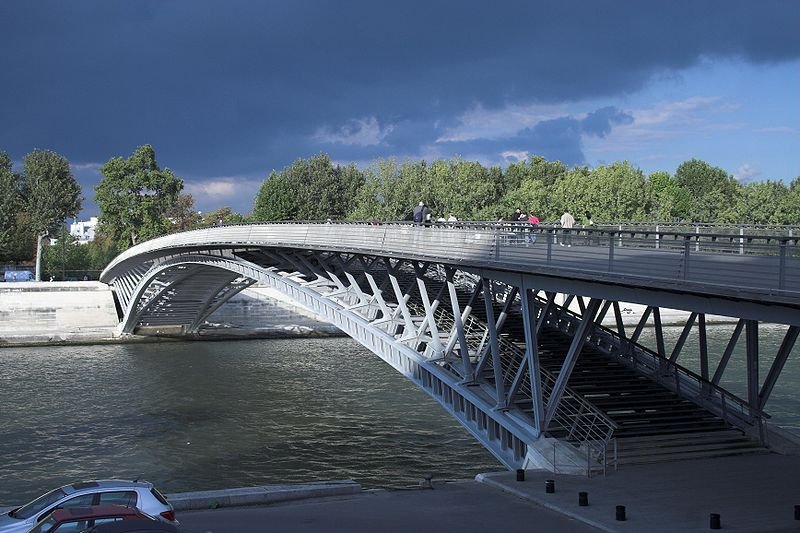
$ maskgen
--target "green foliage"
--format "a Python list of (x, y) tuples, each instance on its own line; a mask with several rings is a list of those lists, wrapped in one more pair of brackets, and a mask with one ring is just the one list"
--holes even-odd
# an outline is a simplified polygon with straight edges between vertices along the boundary
[(57, 239), (56, 243), (45, 247), (43, 258), (43, 269), (59, 279), (65, 279), (64, 272), (66, 271), (89, 270), (86, 268), (89, 263), (89, 255), (87, 245), (81, 245), (74, 236), (70, 234), (66, 226), (62, 226), (61, 230), (55, 236)]
[(242, 215), (232, 211), (231, 207), (223, 207), (209, 212), (203, 213), (198, 224), (199, 227), (207, 227), (243, 223), (246, 218)]
[(272, 172), (269, 177), (262, 185), (256, 198), (252, 216), (255, 221), (344, 219), (354, 207), (357, 192), (364, 182), (364, 175), (354, 165), (342, 166), (334, 166), (327, 154), (318, 154), (309, 159), (299, 159), (279, 172)]
[(169, 231), (171, 233), (190, 230), (196, 228), (200, 223), (201, 217), (194, 209), (194, 197), (190, 194), (179, 194), (174, 204), (166, 210), (166, 215), (171, 224)]
[(166, 215), (170, 209), (175, 207), (179, 194), (183, 188), (183, 181), (172, 173), (168, 168), (160, 169), (156, 161), (154, 149), (149, 145), (140, 146), (127, 160), (117, 156), (111, 159), (101, 167), (100, 171), (104, 177), (96, 188), (96, 202), (100, 209), (99, 228), (123, 249), (167, 232), (172, 225)]
[(675, 178), (680, 186), (688, 193), (690, 206), (688, 216), (692, 221), (707, 222), (722, 220), (729, 217), (730, 213), (724, 213), (735, 201), (739, 186), (735, 179), (722, 169), (711, 165), (701, 160), (693, 159), (680, 164), (676, 171)]
[(518, 188), (505, 195), (501, 201), (482, 212), (482, 220), (497, 220), (508, 217), (517, 208), (523, 209), (528, 213), (533, 213), (543, 222), (556, 219), (560, 212), (556, 213), (558, 208), (553, 205), (552, 198), (547, 187), (540, 180), (528, 178), (524, 180)]
[(648, 183), (650, 191), (651, 204), (650, 217), (656, 221), (670, 222), (687, 218), (691, 208), (691, 198), (689, 192), (681, 186), (676, 179), (666, 172), (660, 171), (651, 174), (648, 179)]
[(22, 194), (25, 207), (32, 228), (41, 235), (47, 235), (50, 228), (62, 224), (65, 218), (75, 216), (80, 212), (82, 199), (80, 186), (72, 175), (68, 160), (53, 151), (37, 149), (26, 155), (23, 161), (24, 173), (22, 183)]
[(447, 218), (451, 214), (460, 219), (475, 219), (489, 206), (495, 203), (500, 197), (502, 173), (499, 168), (487, 168), (476, 162), (470, 162), (456, 158), (449, 160), (438, 160), (429, 165), (424, 161), (407, 161), (398, 166), (395, 159), (381, 160), (368, 169), (365, 183), (358, 192), (355, 209), (349, 214), (352, 219), (406, 220), (410, 219), (413, 208), (421, 201), (431, 208), (434, 218)]
[(18, 178), (12, 171), (12, 164), (8, 155), (0, 151), (0, 260), (5, 261), (12, 259), (12, 251), (18, 229), (17, 218), (22, 206), (22, 198), (20, 192), (20, 186)]
[(254, 221), (272, 221), (291, 220), (297, 218), (297, 204), (295, 200), (293, 186), (287, 176), (273, 171), (265, 182), (263, 182), (256, 197), (252, 215)]
[(796, 200), (790, 193), (789, 189), (782, 182), (769, 181), (755, 182), (742, 186), (736, 202), (726, 214), (729, 222), (736, 222), (758, 224), (791, 224), (797, 222), (797, 218), (792, 218), (798, 207), (796, 203), (792, 205), (792, 200)]
[(41, 280), (41, 258), (43, 250), (43, 239), (54, 228), (63, 223), (65, 218), (75, 216), (80, 212), (82, 199), (80, 186), (72, 175), (68, 160), (53, 151), (36, 149), (24, 157), (23, 162), (24, 173), (22, 181), (22, 197), (29, 228), (33, 230), (37, 238), (36, 269), (36, 281)]
[(103, 234), (98, 234), (94, 241), (82, 244), (69, 233), (65, 225), (58, 234), (56, 243), (46, 246), (43, 257), (43, 267), (46, 272), (58, 279), (66, 279), (72, 276), (79, 279), (85, 273), (89, 273), (91, 278), (97, 275), (121, 252), (110, 239), (104, 238)]

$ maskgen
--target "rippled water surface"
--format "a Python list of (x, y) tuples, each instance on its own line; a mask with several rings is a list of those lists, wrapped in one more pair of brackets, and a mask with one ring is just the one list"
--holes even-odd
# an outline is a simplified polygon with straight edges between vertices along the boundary
[[(0, 349), (0, 506), (22, 502), (50, 488), (78, 480), (97, 478), (144, 478), (168, 492), (351, 478), (368, 487), (416, 485), (426, 474), (439, 478), (471, 478), (478, 472), (504, 468), (429, 397), (372, 354), (348, 338), (268, 340)], [(796, 429), (800, 427), (800, 370), (795, 349), (768, 406), (774, 422)], [(744, 373), (743, 353), (737, 352), (722, 384), (739, 394)], [(721, 353), (733, 327), (717, 326), (708, 330), (712, 352)], [(775, 350), (783, 332), (765, 329), (761, 335), (762, 350)], [(695, 371), (696, 357), (690, 348), (680, 362)], [(668, 350), (680, 334), (680, 328), (667, 328)], [(763, 357), (761, 380), (766, 376), (768, 359)]]
[(464, 478), (503, 467), (434, 401), (370, 352), (348, 338), (176, 343), (0, 349), (0, 505), (19, 503), (50, 488), (77, 480), (114, 477), (148, 479), (167, 492), (338, 479), (354, 479), (366, 486), (403, 486), (419, 482), (426, 474), (441, 478)]

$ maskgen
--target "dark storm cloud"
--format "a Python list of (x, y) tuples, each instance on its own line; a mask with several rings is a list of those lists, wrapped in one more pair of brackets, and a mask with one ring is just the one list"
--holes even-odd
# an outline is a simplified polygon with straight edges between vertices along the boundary
[(527, 152), (543, 156), (549, 160), (558, 160), (570, 166), (584, 163), (584, 158), (582, 146), (582, 121), (571, 117), (562, 117), (555, 119), (542, 121), (531, 128), (525, 128), (514, 135), (506, 138), (489, 140), (483, 139), (442, 143), (453, 153), (467, 156), (473, 154), (485, 154), (488, 162), (498, 162), (503, 159), (502, 152)]
[[(655, 73), (684, 68), (704, 57), (742, 58), (752, 62), (775, 62), (800, 58), (800, 11), (793, 2), (707, 1), (644, 2), (514, 1), (491, 4), (481, 1), (435, 2), (412, 0), (390, 4), (371, 1), (332, 2), (317, 0), (286, 2), (139, 0), (135, 2), (4, 0), (0, 5), (0, 147), (17, 159), (35, 147), (54, 148), (76, 163), (104, 162), (114, 155), (128, 156), (140, 144), (153, 143), (161, 163), (190, 178), (261, 174), (330, 146), (334, 159), (416, 153), (435, 139), (437, 131), (477, 103), (490, 110), (514, 103), (554, 103), (606, 97), (637, 91)], [(579, 124), (555, 121), (538, 125), (516, 139), (542, 142), (559, 160), (581, 159), (579, 132), (602, 136), (629, 118), (617, 111), (599, 110)], [(368, 117), (384, 126), (395, 125), (378, 144), (326, 143), (313, 136), (321, 128), (336, 129)]]
[(587, 134), (599, 137), (604, 137), (610, 133), (612, 125), (625, 124), (631, 124), (634, 119), (630, 114), (619, 110), (612, 106), (608, 106), (588, 114), (581, 122), (581, 130)]

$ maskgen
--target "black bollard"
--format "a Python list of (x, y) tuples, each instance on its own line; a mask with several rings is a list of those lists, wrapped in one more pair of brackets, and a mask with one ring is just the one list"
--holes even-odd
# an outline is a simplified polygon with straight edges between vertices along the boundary
[(716, 513), (711, 513), (710, 516), (709, 528), (713, 530), (717, 530), (721, 529), (721, 525), (720, 514)]
[(795, 520), (800, 520), (800, 505), (794, 505), (794, 516)]
[(588, 506), (588, 493), (583, 491), (578, 493), (579, 499), (578, 497), (578, 502), (579, 506)]
[(545, 492), (548, 493), (554, 493), (555, 491), (555, 481), (551, 479), (549, 479), (545, 481)]
[(525, 470), (523, 469), (517, 469), (516, 472), (516, 481), (520, 482), (525, 480)]
[(623, 505), (617, 505), (616, 508), (616, 520), (619, 521), (625, 521), (626, 519), (626, 507)]

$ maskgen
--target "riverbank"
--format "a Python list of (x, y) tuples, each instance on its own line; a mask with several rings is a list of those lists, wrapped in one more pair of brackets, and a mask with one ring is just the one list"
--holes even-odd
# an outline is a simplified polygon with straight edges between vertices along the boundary
[(186, 337), (180, 328), (172, 335), (167, 327), (156, 335), (120, 335), (118, 330), (119, 314), (111, 287), (95, 281), (79, 282), (28, 282), (0, 283), (0, 347), (25, 346), (81, 345), (153, 342), (199, 338), (206, 340), (219, 340), (264, 338), (268, 339), (301, 337), (342, 336), (340, 331), (311, 312), (295, 304), (276, 291), (260, 287), (249, 288), (234, 296), (216, 311), (195, 335)]

